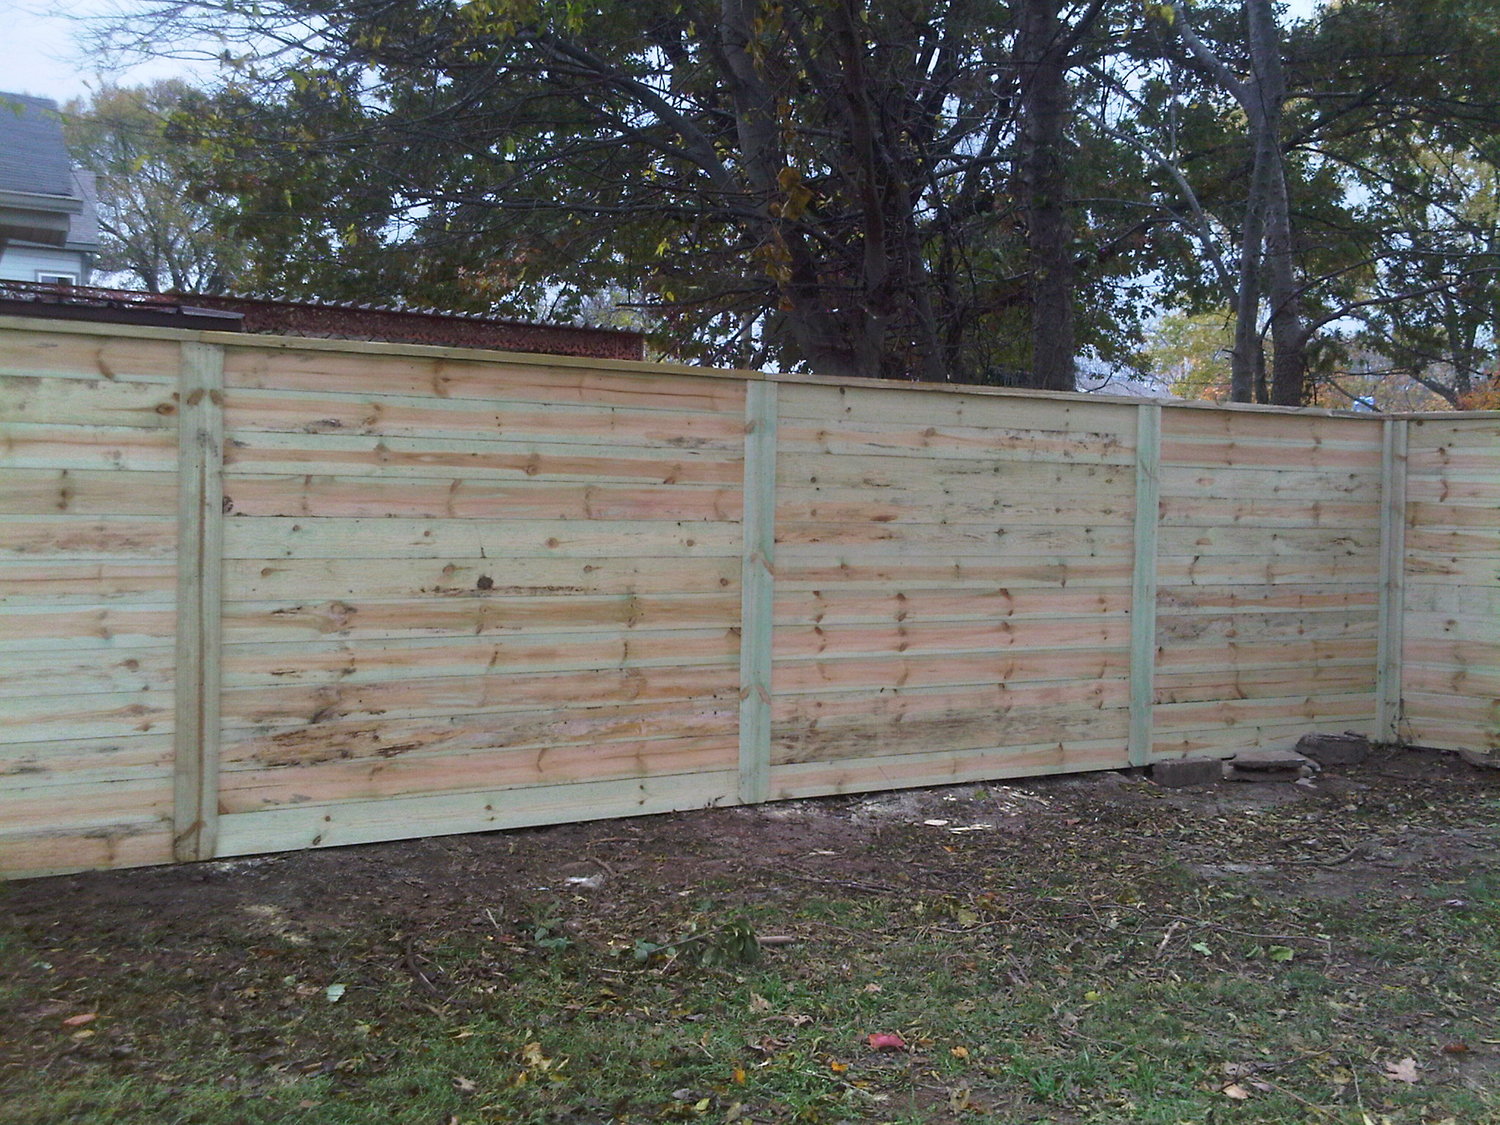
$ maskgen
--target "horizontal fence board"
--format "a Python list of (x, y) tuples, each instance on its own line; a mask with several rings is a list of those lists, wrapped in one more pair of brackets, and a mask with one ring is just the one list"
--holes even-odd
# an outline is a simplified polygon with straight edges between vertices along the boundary
[(806, 424), (791, 419), (778, 426), (778, 449), (790, 454), (833, 454), (858, 457), (902, 457), (920, 461), (940, 470), (945, 462), (985, 460), (1056, 462), (1072, 464), (1126, 464), (1133, 455), (1130, 445), (1117, 433), (1103, 433), (1051, 428), (1023, 428), (1015, 426), (933, 426), (922, 423), (854, 424), (839, 422)]
[(1003, 491), (955, 488), (946, 491), (920, 492), (907, 490), (805, 487), (786, 491), (777, 504), (777, 519), (795, 523), (873, 522), (882, 524), (899, 523), (908, 525), (971, 524), (993, 527), (1128, 527), (1134, 515), (1127, 495), (1074, 497), (1059, 497), (1045, 490), (1027, 495), (1009, 484)]
[(462, 400), (458, 401), (419, 397), (320, 394), (279, 389), (262, 391), (240, 388), (226, 394), (225, 429), (235, 435), (253, 431), (292, 433), (331, 433), (375, 436), (559, 442), (569, 444), (639, 445), (687, 449), (715, 449), (737, 454), (743, 449), (744, 421), (732, 414), (631, 409), (595, 403), (571, 404)]
[(1444, 614), (1455, 617), (1462, 616), (1493, 620), (1500, 616), (1500, 586), (1440, 585), (1410, 579), (1405, 594), (1405, 606), (1408, 613)]
[(1308, 666), (1328, 661), (1373, 660), (1377, 645), (1375, 637), (1310, 640), (1241, 641), (1232, 640), (1209, 646), (1162, 646), (1158, 652), (1157, 667), (1159, 671), (1182, 671), (1217, 668), (1227, 669), (1264, 668), (1301, 665)]
[(59, 650), (76, 652), (137, 647), (170, 648), (178, 626), (175, 607), (167, 605), (79, 607), (43, 605), (0, 606), (0, 646), (12, 652), (29, 652)]
[(1129, 709), (1073, 705), (1069, 706), (1027, 708), (1003, 714), (987, 709), (923, 713), (899, 719), (879, 712), (823, 718), (815, 726), (795, 719), (772, 723), (772, 766), (817, 761), (823, 762), (925, 752), (941, 756), (952, 752), (997, 746), (1111, 737), (1126, 742), (1129, 730)]
[(1256, 749), (1293, 750), (1300, 738), (1309, 733), (1326, 733), (1330, 730), (1354, 732), (1373, 738), (1375, 705), (1372, 697), (1351, 696), (1346, 707), (1325, 709), (1316, 719), (1296, 718), (1289, 721), (1267, 722), (1215, 727), (1198, 727), (1181, 731), (1161, 732), (1154, 740), (1152, 754), (1155, 759), (1200, 755), (1221, 758)]
[(1058, 431), (1111, 434), (1125, 446), (1133, 448), (1135, 428), (1132, 410), (1119, 404), (1073, 399), (1032, 398), (975, 394), (947, 389), (938, 395), (920, 385), (860, 386), (837, 386), (785, 383), (781, 385), (779, 411), (781, 419), (839, 424), (910, 425), (915, 416), (932, 426), (995, 427), (1036, 427)]
[(1379, 471), (1381, 454), (1378, 430), (1367, 426), (1359, 426), (1364, 436), (1356, 435), (1350, 440), (1330, 441), (1313, 446), (1293, 440), (1258, 440), (1254, 438), (1225, 438), (1202, 436), (1163, 435), (1162, 460), (1166, 465), (1235, 468), (1278, 469), (1291, 462), (1303, 469), (1326, 471)]
[(400, 478), (498, 480), (547, 480), (725, 486), (740, 482), (743, 462), (725, 453), (650, 447), (580, 446), (551, 442), (444, 440), (241, 432), (226, 439), (225, 456), (227, 483), (240, 475), (369, 475)]
[(45, 649), (28, 651), (0, 650), (0, 699), (13, 700), (35, 695), (54, 694), (62, 684), (69, 694), (82, 696), (101, 692), (124, 693), (170, 690), (174, 679), (174, 659), (172, 645), (151, 648), (103, 649)]
[(997, 621), (1048, 620), (1128, 613), (1130, 601), (1127, 593), (1099, 589), (1004, 588), (974, 589), (850, 590), (837, 587), (823, 590), (793, 591), (778, 594), (773, 611), (777, 625), (813, 625), (982, 620)]
[(170, 826), (163, 820), (146, 820), (137, 818), (114, 824), (98, 825), (86, 829), (64, 828), (0, 830), (0, 877), (11, 878), (37, 877), (94, 869), (118, 869), (164, 864), (172, 861), (172, 834)]
[(174, 744), (170, 730), (116, 737), (73, 738), (28, 743), (9, 734), (0, 746), (0, 790), (13, 791), (37, 787), (69, 787), (76, 802), (86, 803), (92, 790), (118, 780), (159, 780), (170, 787)]
[(43, 515), (23, 516), (2, 515), (0, 519), (0, 559), (88, 559), (109, 560), (171, 558), (176, 553), (176, 521), (170, 517), (134, 517), (117, 519), (82, 516)]
[(926, 654), (982, 651), (993, 652), (1013, 648), (1097, 648), (1128, 644), (1129, 630), (1125, 617), (1096, 619), (1088, 618), (1012, 622), (1006, 619), (976, 622), (924, 622), (878, 625), (780, 626), (775, 631), (773, 652), (776, 660), (844, 655)]
[(565, 403), (623, 406), (674, 412), (717, 412), (743, 416), (744, 386), (739, 381), (682, 374), (606, 372), (575, 366), (554, 366), (517, 357), (460, 359), (434, 356), (380, 356), (352, 349), (348, 351), (279, 349), (227, 348), (224, 367), (226, 388), (386, 395), (461, 400), (503, 400), (547, 405)]
[(0, 425), (0, 471), (27, 469), (83, 471), (118, 470), (137, 472), (174, 472), (176, 465), (177, 442), (175, 431), (117, 427), (94, 427), (12, 422)]
[(468, 597), (479, 595), (498, 597), (623, 595), (651, 595), (738, 590), (740, 579), (738, 559), (710, 558), (483, 559), (476, 556), (428, 559), (329, 559), (225, 560), (224, 577), (225, 596), (233, 600), (344, 599), (359, 597), (383, 599)]
[[(475, 636), (543, 629), (549, 632), (607, 630), (611, 635), (622, 629), (658, 630), (738, 625), (739, 599), (735, 593), (537, 597), (490, 597), (476, 591), (477, 596), (415, 599), (395, 602), (314, 602), (292, 603), (232, 602), (224, 608), (223, 629), (227, 643), (283, 642), (302, 637), (391, 637), (453, 634)], [(4, 634), (4, 613), (0, 610), (0, 637)]]
[(1133, 453), (1105, 466), (1011, 460), (992, 457), (952, 458), (930, 462), (918, 457), (840, 455), (817, 452), (790, 452), (778, 455), (777, 468), (778, 496), (795, 498), (815, 489), (866, 489), (872, 498), (911, 492), (948, 491), (979, 496), (1023, 495), (1049, 481), (1058, 489), (1080, 489), (1092, 495), (1129, 495), (1132, 478), (1127, 462)]
[(225, 511), (238, 518), (259, 516), (500, 519), (571, 519), (703, 521), (739, 521), (743, 515), (738, 491), (722, 488), (651, 484), (563, 483), (537, 480), (477, 481), (456, 477), (444, 479), (301, 475), (257, 476), (236, 475), (225, 497)]
[(5, 325), (4, 345), (0, 352), (0, 374), (89, 381), (138, 382), (175, 386), (179, 349), (176, 339), (147, 339), (75, 334), (63, 327), (42, 331)]
[(1371, 583), (1363, 585), (1318, 586), (1303, 584), (1235, 585), (1213, 586), (1203, 585), (1175, 586), (1158, 591), (1158, 613), (1260, 613), (1278, 610), (1313, 612), (1365, 609), (1374, 613), (1378, 606), (1380, 592), (1377, 585)]
[(1218, 649), (1224, 641), (1233, 640), (1252, 643), (1279, 638), (1309, 640), (1376, 637), (1378, 623), (1376, 615), (1368, 610), (1343, 612), (1330, 610), (1314, 613), (1287, 611), (1268, 613), (1237, 613), (1218, 615), (1198, 613), (1186, 615), (1160, 614), (1157, 620), (1157, 637), (1160, 644), (1168, 646), (1208, 645)]
[(387, 760), (400, 756), (429, 756), (503, 748), (526, 748), (542, 752), (551, 746), (662, 738), (703, 737), (733, 733), (738, 701), (736, 690), (667, 704), (627, 703), (569, 710), (464, 712), (444, 717), (403, 720), (328, 720), (271, 732), (225, 731), (221, 767), (228, 773), (242, 765), (291, 767), (331, 760)]
[(1461, 475), (1447, 472), (1408, 478), (1407, 498), (1412, 504), (1421, 503), (1436, 505), (1439, 512), (1478, 505), (1482, 507), (1500, 503), (1500, 472)]
[(738, 633), (720, 629), (620, 635), (563, 634), (552, 636), (533, 634), (519, 637), (301, 641), (284, 644), (242, 644), (225, 646), (223, 680), (227, 687), (299, 683), (364, 683), (411, 677), (444, 678), (453, 676), (638, 667), (693, 666), (738, 662)]
[(128, 473), (115, 470), (86, 470), (6, 468), (0, 471), (0, 514), (123, 516), (171, 516), (176, 512), (176, 476), (169, 473)]
[(1124, 529), (1061, 528), (1049, 527), (1016, 529), (997, 525), (911, 525), (896, 523), (802, 523), (778, 521), (776, 529), (777, 556), (794, 560), (820, 550), (824, 553), (851, 548), (878, 554), (924, 559), (936, 555), (996, 557), (1071, 554), (1095, 557), (1106, 554), (1126, 557), (1130, 534)]
[(690, 521), (570, 520), (326, 519), (291, 517), (225, 520), (224, 545), (226, 559), (333, 558), (430, 558), (435, 555), (492, 558), (500, 565), (513, 558), (624, 556), (641, 558), (739, 555), (739, 524)]
[(1208, 409), (1169, 409), (1164, 411), (1164, 436), (1182, 440), (1205, 440), (1226, 439), (1259, 444), (1271, 443), (1287, 445), (1298, 450), (1317, 449), (1330, 444), (1362, 444), (1379, 452), (1381, 441), (1380, 419), (1376, 417), (1357, 417), (1279, 412), (1264, 414)]
[(1292, 696), (1302, 691), (1332, 694), (1373, 693), (1375, 689), (1375, 672), (1365, 661), (1347, 662), (1326, 662), (1310, 667), (1301, 663), (1278, 668), (1216, 668), (1209, 670), (1170, 672), (1157, 671), (1154, 678), (1154, 701), (1159, 704), (1219, 701), (1227, 699), (1260, 699)]
[(1489, 527), (1474, 526), (1460, 530), (1433, 528), (1407, 528), (1406, 539), (1409, 557), (1417, 561), (1434, 557), (1439, 559), (1482, 558), (1500, 561), (1500, 520)]
[(225, 816), (220, 819), (217, 855), (221, 857), (304, 848), (321, 847), (648, 814), (734, 804), (739, 771), (729, 770), (510, 790), (504, 789), (324, 805), (290, 805), (271, 810)]
[(585, 783), (676, 774), (709, 773), (734, 767), (738, 754), (737, 735), (695, 738), (655, 738), (645, 741), (549, 746), (541, 750), (494, 749), (418, 758), (406, 757), (324, 761), (296, 768), (225, 770), (220, 797), (223, 815), (232, 815), (281, 806), (314, 803), (333, 804), (449, 792), (478, 791)]
[(851, 550), (846, 557), (825, 558), (826, 551), (811, 558), (798, 558), (790, 550), (777, 552), (776, 582), (778, 590), (814, 590), (828, 587), (882, 589), (895, 585), (905, 588), (968, 589), (1042, 587), (1107, 587), (1129, 591), (1130, 562), (1128, 558), (1097, 559), (1084, 556), (1045, 555), (1005, 558), (1000, 551), (991, 552), (991, 557), (950, 555), (919, 560), (871, 558), (869, 551)]
[(175, 560), (113, 562), (62, 560), (29, 560), (0, 557), (0, 605), (95, 605), (103, 603), (127, 602), (135, 604), (173, 604), (175, 597)]
[(1159, 737), (1184, 732), (1197, 732), (1220, 728), (1264, 726), (1281, 727), (1300, 721), (1306, 724), (1330, 723), (1374, 716), (1373, 691), (1343, 694), (1295, 694), (1279, 697), (1215, 700), (1161, 705), (1156, 708), (1155, 727)]
[(1446, 722), (1471, 726), (1482, 732), (1487, 739), (1500, 739), (1500, 698), (1485, 698), (1466, 692), (1443, 691), (1429, 692), (1414, 689), (1405, 693), (1404, 698), (1409, 708), (1417, 714), (1440, 714)]
[(1164, 462), (1160, 471), (1162, 496), (1237, 501), (1298, 500), (1307, 501), (1379, 503), (1381, 489), (1380, 471), (1326, 471), (1291, 468), (1269, 471), (1263, 468), (1223, 468), (1184, 466)]
[(1159, 530), (1160, 555), (1165, 556), (1196, 556), (1229, 555), (1245, 560), (1293, 555), (1314, 555), (1321, 559), (1340, 556), (1378, 556), (1379, 533), (1364, 529), (1281, 528), (1271, 529), (1213, 526), (1190, 528), (1167, 526)]
[(1319, 589), (1334, 581), (1365, 584), (1377, 582), (1380, 575), (1380, 559), (1370, 552), (1355, 555), (1337, 555), (1320, 557), (1315, 555), (1252, 556), (1220, 555), (1159, 555), (1157, 561), (1159, 580), (1162, 587), (1244, 585), (1269, 588), (1302, 586)]
[(718, 666), (574, 669), (561, 672), (494, 674), (440, 678), (407, 678), (371, 684), (351, 683), (312, 685), (279, 684), (273, 691), (262, 687), (232, 688), (223, 693), (221, 711), (225, 729), (257, 728), (262, 730), (337, 720), (400, 719), (529, 710), (545, 705), (560, 711), (616, 703), (669, 703), (704, 698), (722, 698), (738, 687), (735, 666), (727, 663)]
[(157, 384), (0, 375), (0, 424), (30, 423), (77, 426), (127, 427), (160, 430), (176, 430), (177, 397), (171, 387)]
[(900, 687), (1012, 684), (1030, 681), (1064, 681), (1125, 676), (1129, 667), (1129, 650), (1123, 644), (1112, 650), (1091, 649), (1047, 651), (991, 651), (934, 656), (893, 655), (882, 657), (822, 657), (815, 659), (777, 659), (773, 666), (773, 692), (777, 695), (859, 689), (872, 691)]
[(893, 755), (874, 758), (776, 765), (771, 772), (771, 799), (779, 800), (915, 786), (925, 786), (1123, 768), (1129, 764), (1126, 744), (1122, 738), (1101, 738), (960, 750), (938, 755), (927, 753)]
[(1406, 506), (1406, 518), (1408, 526), (1426, 533), (1477, 531), (1495, 533), (1499, 524), (1493, 503), (1475, 504), (1466, 504), (1449, 501), (1410, 503)]
[(154, 778), (112, 779), (91, 784), (83, 794), (77, 784), (20, 788), (0, 785), (0, 842), (8, 835), (24, 831), (89, 830), (105, 829), (125, 821), (161, 822), (171, 816), (172, 804), (172, 784), (170, 776)]
[(1402, 716), (1401, 729), (1403, 741), (1409, 745), (1451, 749), (1464, 749), (1486, 753), (1500, 750), (1500, 731), (1483, 728), (1474, 724), (1448, 719), (1440, 711), (1433, 713), (1416, 713)]
[(1223, 526), (1242, 526), (1266, 528), (1315, 528), (1366, 529), (1379, 522), (1379, 504), (1375, 502), (1344, 502), (1296, 499), (1276, 500), (1234, 499), (1175, 496), (1162, 498), (1160, 509), (1160, 524), (1182, 527)]
[(1403, 685), (1408, 691), (1496, 699), (1500, 699), (1500, 652), (1496, 652), (1489, 664), (1430, 663), (1408, 662), (1403, 664)]

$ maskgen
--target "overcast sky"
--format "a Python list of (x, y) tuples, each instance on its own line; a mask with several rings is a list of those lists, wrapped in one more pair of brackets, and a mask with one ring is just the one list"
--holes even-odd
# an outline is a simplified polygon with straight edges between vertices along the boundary
[[(0, 91), (46, 96), (61, 102), (84, 95), (104, 83), (97, 60), (89, 58), (75, 41), (82, 18), (119, 11), (130, 3), (125, 0), (0, 0)], [(110, 77), (118, 82), (137, 83), (161, 77), (187, 74), (185, 64), (171, 60), (162, 60)], [(1302, 17), (1311, 13), (1316, 0), (1290, 0), (1286, 7), (1292, 15)]]
[[(49, 97), (61, 102), (84, 95), (104, 83), (98, 60), (89, 57), (75, 41), (83, 18), (116, 12), (124, 5), (113, 0), (0, 0), (0, 90)], [(161, 60), (112, 77), (116, 81), (132, 83), (187, 73), (183, 62)]]

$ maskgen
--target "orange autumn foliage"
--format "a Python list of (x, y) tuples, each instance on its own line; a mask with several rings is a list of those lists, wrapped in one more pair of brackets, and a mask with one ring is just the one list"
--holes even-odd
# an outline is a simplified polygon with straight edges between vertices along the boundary
[(1458, 405), (1461, 410), (1500, 410), (1500, 369), (1491, 374), (1486, 384), (1460, 397)]

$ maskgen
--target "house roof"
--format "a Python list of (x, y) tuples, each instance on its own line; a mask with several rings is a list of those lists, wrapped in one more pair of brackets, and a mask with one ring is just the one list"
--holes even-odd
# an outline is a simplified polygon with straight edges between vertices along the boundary
[(31, 194), (76, 198), (71, 162), (64, 140), (56, 102), (45, 98), (0, 92), (0, 190)]
[(38, 283), (0, 281), (0, 316), (8, 315), (233, 331), (261, 334), (381, 341), (609, 359), (641, 360), (646, 357), (645, 337), (638, 332), (502, 320), (471, 314), (219, 295), (157, 294), (82, 286), (62, 287)]
[(93, 173), (72, 167), (56, 103), (50, 99), (0, 92), (0, 239), (26, 242), (90, 253), (99, 249), (96, 183)]

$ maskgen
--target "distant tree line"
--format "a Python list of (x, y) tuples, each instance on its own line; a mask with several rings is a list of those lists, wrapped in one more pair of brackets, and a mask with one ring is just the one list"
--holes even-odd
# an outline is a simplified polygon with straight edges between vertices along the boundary
[(582, 315), (610, 294), (675, 354), (716, 363), (887, 378), (1072, 388), (1080, 356), (1097, 366), (1148, 366), (1167, 321), (1217, 322), (1225, 394), (1243, 402), (1362, 401), (1349, 379), (1352, 356), (1379, 358), (1358, 374), (1402, 380), (1458, 406), (1491, 384), (1500, 316), (1500, 11), (1491, 0), (1347, 0), (1290, 23), (1270, 0), (1145, 3), (1116, 0), (632, 0), (176, 0), (109, 32), (114, 42), (169, 55), (177, 44), (222, 44), (220, 80), (204, 90), (177, 84), (104, 92), (70, 112), (79, 147), (104, 178), (110, 262), (149, 286), (231, 285), (246, 291), (520, 314)]

